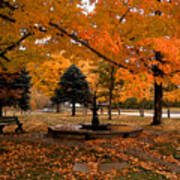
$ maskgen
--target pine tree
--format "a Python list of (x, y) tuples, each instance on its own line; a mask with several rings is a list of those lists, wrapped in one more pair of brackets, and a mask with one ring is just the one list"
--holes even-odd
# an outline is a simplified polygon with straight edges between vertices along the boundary
[(18, 100), (17, 98), (17, 104), (20, 108), (21, 110), (25, 111), (29, 109), (30, 107), (29, 102), (30, 104), (30, 92), (31, 82), (30, 84), (31, 77), (29, 76), (29, 72), (24, 69), (23, 69), (20, 74), (19, 79), (18, 77), (17, 82), (18, 86), (21, 88), (22, 94), (21, 92), (21, 96)]
[(52, 99), (51, 100), (54, 106), (55, 104), (56, 106), (56, 111), (57, 113), (60, 112), (60, 104), (66, 101), (67, 100), (63, 94), (62, 90), (59, 86), (59, 88), (56, 88), (54, 92), (54, 96), (50, 98)]
[[(70, 101), (68, 102), (72, 103), (72, 116), (75, 116), (75, 104), (78, 103), (83, 104), (87, 104), (90, 100), (90, 92), (89, 88), (88, 83), (86, 80), (86, 77), (76, 65), (71, 65), (61, 77), (60, 79), (59, 86), (56, 90), (55, 94), (57, 95), (57, 100), (60, 101)], [(58, 94), (58, 92), (62, 92)]]

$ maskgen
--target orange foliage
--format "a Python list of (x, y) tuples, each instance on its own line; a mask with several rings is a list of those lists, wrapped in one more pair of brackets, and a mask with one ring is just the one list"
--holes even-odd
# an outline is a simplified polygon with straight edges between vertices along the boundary
[[(22, 37), (22, 28), (26, 28), (24, 30), (32, 35), (21, 43), (29, 50), (41, 49), (41, 53), (54, 52), (65, 50), (64, 57), (71, 59), (72, 55), (76, 58), (80, 57), (80, 60), (95, 59), (98, 57), (91, 53), (81, 45), (69, 39), (65, 34), (65, 29), (73, 38), (74, 35), (94, 49), (115, 62), (123, 66), (130, 71), (135, 73), (135, 75), (126, 74), (124, 78), (138, 96), (144, 97), (148, 94), (147, 90), (151, 87), (154, 80), (159, 83), (165, 83), (173, 81), (176, 85), (180, 83), (179, 73), (180, 65), (180, 27), (179, 21), (180, 17), (180, 1), (174, 0), (170, 2), (164, 1), (160, 2), (156, 0), (149, 1), (135, 0), (124, 1), (110, 0), (100, 0), (95, 2), (94, 10), (88, 13), (83, 7), (81, 1), (71, 1), (67, 0), (61, 1), (47, 1), (41, 0), (35, 1), (23, 0), (17, 1), (6, 1), (13, 5), (18, 4), (18, 8), (13, 11), (9, 8), (5, 7), (0, 8), (0, 14), (13, 18), (15, 22), (10, 22), (1, 17), (0, 26), (1, 42), (0, 49), (0, 53), (17, 40)], [(29, 56), (26, 62), (24, 57), (20, 62), (16, 61), (18, 63), (13, 65), (14, 60), (20, 58), (19, 49), (16, 47), (16, 57), (12, 56), (13, 52), (5, 53), (13, 59), (10, 64), (1, 59), (2, 64), (7, 64), (8, 67), (19, 65), (23, 61), (25, 65), (33, 60)], [(57, 83), (53, 81), (49, 87), (52, 89), (46, 89), (42, 83), (40, 88), (50, 96)], [(153, 76), (152, 68), (155, 64), (163, 73), (163, 76)], [(44, 67), (51, 66), (51, 71), (57, 67), (58, 62), (49, 63), (44, 61)], [(157, 51), (161, 52), (163, 56), (162, 62), (156, 59), (153, 59)], [(52, 22), (60, 26), (63, 30), (56, 28), (51, 24)], [(48, 75), (47, 81), (51, 82), (52, 78)], [(129, 79), (134, 79), (133, 84), (130, 83)], [(140, 87), (146, 87), (145, 90), (140, 90)], [(45, 74), (43, 67), (40, 71)], [(39, 79), (33, 82), (38, 84)], [(146, 80), (141, 80), (144, 75)], [(138, 83), (139, 87), (135, 87)]]
[(33, 87), (37, 89), (46, 95), (51, 97), (54, 93), (54, 91), (58, 84), (60, 77), (63, 73), (69, 66), (70, 65), (70, 61), (69, 60), (64, 58), (60, 55), (54, 54), (53, 56), (52, 54), (52, 59), (47, 61), (45, 61), (42, 63), (29, 63), (28, 65), (28, 69), (30, 72), (31, 77), (32, 75), (32, 79)]

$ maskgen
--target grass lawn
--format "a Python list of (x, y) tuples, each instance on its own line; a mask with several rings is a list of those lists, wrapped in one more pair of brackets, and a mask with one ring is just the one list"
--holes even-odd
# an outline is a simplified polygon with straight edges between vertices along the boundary
[[(114, 115), (111, 121), (107, 120), (107, 116), (100, 116), (100, 123), (128, 124), (140, 126), (144, 127), (145, 131), (138, 137), (134, 138), (120, 138), (109, 140), (94, 140), (78, 142), (67, 140), (57, 140), (49, 139), (42, 135), (47, 134), (47, 129), (49, 125), (54, 125), (62, 123), (91, 123), (91, 115), (86, 116), (79, 112), (76, 117), (72, 117), (67, 113), (60, 114), (52, 113), (43, 113), (18, 116), (23, 125), (23, 127), (26, 133), (14, 135), (14, 126), (5, 127), (5, 134), (0, 136), (0, 162), (1, 166), (0, 171), (0, 179), (15, 179), (19, 180), (36, 179), (54, 179), (65, 179), (69, 180), (74, 179), (99, 179), (108, 179), (123, 180), (130, 179), (137, 180), (145, 179), (149, 180), (174, 179), (180, 179), (180, 173), (178, 169), (180, 166), (180, 119), (163, 119), (163, 124), (159, 126), (149, 126), (153, 118), (147, 117), (142, 117), (122, 116)], [(99, 168), (102, 164), (111, 163), (120, 163), (125, 161), (128, 166), (119, 170), (119, 169), (107, 171), (100, 170)], [(84, 164), (91, 168), (89, 172), (73, 171), (74, 165), (78, 163)]]

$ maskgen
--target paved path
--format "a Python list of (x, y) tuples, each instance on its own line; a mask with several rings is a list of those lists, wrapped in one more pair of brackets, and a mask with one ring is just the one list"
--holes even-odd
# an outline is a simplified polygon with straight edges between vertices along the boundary
[[(140, 113), (138, 112), (121, 112), (121, 115), (134, 116), (140, 116)], [(180, 112), (172, 112), (170, 115), (171, 118), (180, 118)], [(153, 113), (149, 112), (145, 112), (144, 115), (146, 117), (153, 117)], [(163, 118), (167, 118), (167, 113), (163, 113), (162, 116)], [(117, 115), (118, 115), (118, 112), (112, 112), (112, 114)], [(104, 114), (107, 114), (107, 112), (104, 112)]]

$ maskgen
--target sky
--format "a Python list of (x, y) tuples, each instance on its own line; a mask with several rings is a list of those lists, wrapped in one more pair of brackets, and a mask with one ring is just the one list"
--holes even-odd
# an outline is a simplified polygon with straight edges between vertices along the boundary
[(87, 12), (92, 12), (95, 7), (95, 5), (97, 1), (97, 0), (95, 2), (95, 3), (90, 4), (89, 0), (82, 0), (83, 4), (82, 8), (83, 7)]

